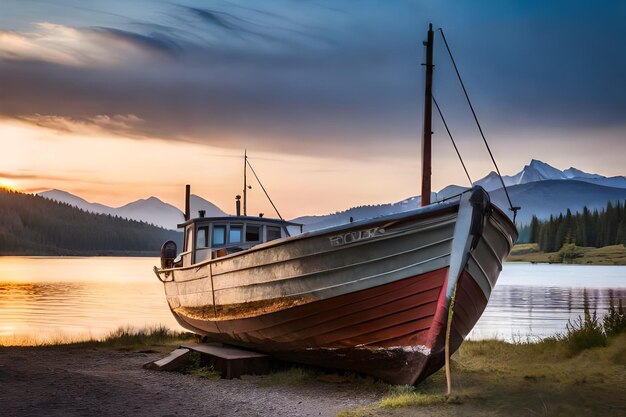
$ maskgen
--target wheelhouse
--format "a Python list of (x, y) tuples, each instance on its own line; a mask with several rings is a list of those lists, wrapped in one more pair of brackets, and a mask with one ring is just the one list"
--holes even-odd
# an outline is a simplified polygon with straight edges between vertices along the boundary
[(248, 249), (259, 244), (301, 233), (303, 225), (278, 219), (248, 216), (227, 216), (223, 217), (200, 217), (191, 219), (177, 226), (184, 229), (184, 243), (183, 250), (180, 254), (183, 267), (195, 264)]

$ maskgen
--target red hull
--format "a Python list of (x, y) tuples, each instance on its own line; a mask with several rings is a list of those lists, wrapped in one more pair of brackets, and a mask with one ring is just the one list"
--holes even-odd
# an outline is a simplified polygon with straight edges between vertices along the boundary
[[(393, 383), (410, 384), (418, 382), (441, 367), (444, 359), (443, 354), (448, 307), (445, 295), (448, 267), (373, 288), (310, 303), (257, 317), (208, 323), (204, 321), (175, 316), (187, 327), (191, 326), (215, 341), (238, 345), (269, 353), (277, 358), (334, 368), (346, 369), (366, 373)], [(469, 274), (465, 271), (459, 281), (452, 328), (451, 347), (455, 351), (480, 316), (487, 303), (485, 296)]]

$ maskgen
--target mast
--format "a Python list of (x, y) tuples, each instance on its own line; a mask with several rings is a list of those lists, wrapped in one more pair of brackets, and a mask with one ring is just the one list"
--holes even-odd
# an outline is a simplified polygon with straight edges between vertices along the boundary
[(246, 216), (247, 214), (247, 210), (246, 206), (247, 200), (247, 180), (246, 176), (247, 172), (247, 149), (244, 149), (244, 162), (243, 183), (243, 215)]
[(422, 176), (421, 199), (421, 206), (426, 206), (430, 204), (431, 184), (431, 159), (432, 149), (431, 145), (432, 127), (432, 90), (433, 60), (433, 43), (434, 39), (432, 27), (430, 23), (427, 35), (427, 41), (423, 42), (426, 47), (426, 64), (425, 90), (423, 135), (422, 148)]

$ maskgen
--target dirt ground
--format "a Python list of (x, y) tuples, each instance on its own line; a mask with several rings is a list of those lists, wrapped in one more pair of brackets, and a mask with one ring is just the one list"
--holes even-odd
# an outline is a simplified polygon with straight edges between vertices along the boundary
[(0, 417), (41, 416), (148, 416), (152, 417), (181, 416), (225, 417), (270, 416), (334, 416), (343, 409), (369, 405), (377, 401), (380, 395), (355, 384), (345, 384), (321, 381), (303, 386), (265, 386), (259, 383), (263, 377), (249, 377), (231, 380), (213, 380), (172, 372), (160, 372), (144, 370), (142, 364), (164, 357), (162, 353), (123, 352), (114, 350), (56, 346), (52, 347), (0, 347)]
[[(534, 416), (568, 417), (573, 416), (626, 416), (626, 334), (610, 340), (608, 346), (589, 349), (574, 355), (568, 353), (566, 344), (555, 340), (528, 344), (511, 344), (495, 341), (466, 342), (453, 357), (453, 396), (445, 399), (445, 378), (441, 370), (406, 394), (397, 391), (410, 387), (393, 387), (370, 379), (308, 370), (303, 372), (306, 381), (279, 378), (280, 372), (267, 376), (249, 376), (233, 380), (216, 380), (173, 372), (148, 371), (142, 368), (142, 364), (162, 358), (172, 347), (160, 346), (161, 353), (135, 350), (122, 351), (111, 348), (75, 346), (31, 347), (0, 347), (0, 417), (27, 416), (144, 416), (156, 417), (177, 416), (230, 417), (265, 416), (278, 417), (318, 416), (369, 417)], [(390, 408), (382, 403), (394, 400), (399, 408)]]

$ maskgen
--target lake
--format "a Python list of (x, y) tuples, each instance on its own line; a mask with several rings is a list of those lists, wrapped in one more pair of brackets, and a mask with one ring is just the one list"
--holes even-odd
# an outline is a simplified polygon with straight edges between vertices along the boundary
[[(82, 339), (102, 336), (121, 326), (141, 327), (162, 324), (173, 329), (181, 329), (175, 321), (166, 303), (162, 285), (152, 272), (152, 267), (159, 264), (159, 258), (131, 258), (99, 257), (82, 258), (62, 257), (0, 257), (0, 344), (34, 344), (52, 340)], [(564, 331), (567, 322), (582, 314), (586, 293), (591, 307), (601, 315), (607, 311), (610, 298), (626, 300), (626, 266), (548, 265), (536, 264), (506, 263), (487, 308), (471, 334), (470, 339), (498, 338), (504, 340), (524, 340), (545, 337)]]

